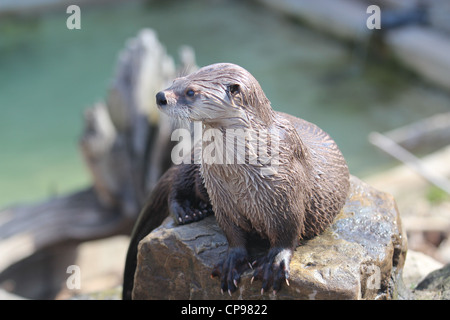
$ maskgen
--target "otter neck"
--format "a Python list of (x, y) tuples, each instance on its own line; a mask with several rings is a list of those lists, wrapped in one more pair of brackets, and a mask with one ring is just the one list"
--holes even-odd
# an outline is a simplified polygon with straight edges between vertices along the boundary
[(269, 100), (266, 99), (265, 103), (260, 101), (258, 103), (254, 103), (255, 105), (250, 110), (246, 110), (247, 116), (249, 119), (248, 123), (249, 129), (268, 128), (272, 125), (275, 118), (275, 113), (272, 108), (270, 104)]
[[(272, 157), (277, 157), (279, 138), (275, 117), (269, 121), (262, 121), (253, 115), (248, 114), (248, 122), (242, 123), (236, 126), (224, 126), (208, 123), (203, 123), (202, 150), (201, 164), (203, 170), (205, 166), (214, 171), (213, 167), (226, 174), (229, 170), (233, 171), (237, 170), (235, 165), (246, 165), (255, 166), (259, 171), (262, 167), (271, 166)], [(217, 164), (221, 167), (219, 170)]]
[(228, 118), (224, 119), (220, 119), (217, 121), (207, 121), (203, 122), (205, 129), (217, 129), (224, 132), (229, 129), (240, 129), (252, 131), (258, 131), (258, 130), (270, 128), (275, 120), (275, 114), (274, 110), (270, 107), (270, 101), (265, 104), (259, 104), (256, 108), (254, 107), (249, 109), (247, 108), (240, 107), (240, 110), (244, 110), (244, 115), (236, 118), (232, 116)]

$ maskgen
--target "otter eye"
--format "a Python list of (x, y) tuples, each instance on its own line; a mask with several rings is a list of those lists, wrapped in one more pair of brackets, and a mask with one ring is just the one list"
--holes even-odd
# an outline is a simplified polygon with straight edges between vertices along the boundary
[(194, 90), (190, 89), (189, 88), (186, 92), (186, 96), (191, 97), (193, 97), (195, 94)]
[(234, 94), (239, 93), (240, 89), (240, 88), (239, 84), (232, 84), (228, 86), (228, 91), (232, 94)]

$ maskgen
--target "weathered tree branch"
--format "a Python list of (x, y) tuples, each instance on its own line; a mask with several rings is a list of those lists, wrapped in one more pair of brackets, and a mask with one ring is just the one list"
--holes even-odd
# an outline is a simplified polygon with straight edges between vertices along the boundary
[(128, 41), (125, 48), (119, 55), (115, 75), (105, 102), (99, 102), (85, 112), (85, 126), (80, 139), (80, 149), (87, 167), (92, 177), (92, 187), (72, 194), (53, 198), (37, 204), (13, 206), (0, 212), (0, 273), (10, 266), (47, 247), (70, 240), (84, 241), (106, 237), (130, 231), (146, 196), (152, 189), (158, 179), (171, 164), (170, 157), (171, 142), (170, 144), (171, 125), (167, 119), (160, 116), (155, 103), (155, 94), (166, 86), (177, 76), (193, 71), (196, 67), (193, 49), (183, 47), (180, 54), (181, 65), (177, 71), (173, 60), (158, 40), (155, 32), (149, 29), (144, 29), (134, 38)]

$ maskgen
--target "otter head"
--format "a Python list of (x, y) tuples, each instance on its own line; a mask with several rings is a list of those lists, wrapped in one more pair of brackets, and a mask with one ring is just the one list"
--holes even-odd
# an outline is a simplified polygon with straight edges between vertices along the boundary
[(187, 119), (191, 121), (201, 121), (207, 125), (215, 127), (248, 127), (252, 121), (261, 122), (268, 124), (272, 119), (272, 109), (268, 100), (256, 79), (246, 70), (240, 66), (228, 63), (220, 63), (204, 67), (185, 77), (175, 79), (170, 87), (160, 92), (156, 96), (157, 105), (165, 113), (176, 118)]

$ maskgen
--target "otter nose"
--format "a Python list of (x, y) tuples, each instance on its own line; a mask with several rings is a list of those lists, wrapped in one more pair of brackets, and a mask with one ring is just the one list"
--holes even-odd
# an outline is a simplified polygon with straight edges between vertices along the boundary
[(167, 102), (165, 94), (163, 91), (161, 91), (157, 93), (156, 98), (156, 102), (158, 106), (163, 106), (167, 105)]

